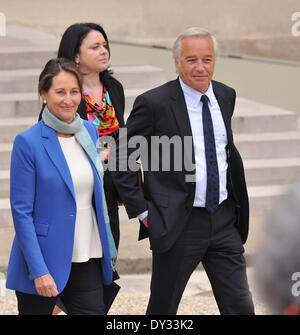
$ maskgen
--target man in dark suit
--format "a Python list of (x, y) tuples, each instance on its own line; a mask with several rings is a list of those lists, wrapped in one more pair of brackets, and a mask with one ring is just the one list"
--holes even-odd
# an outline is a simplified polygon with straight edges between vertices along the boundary
[(249, 206), (242, 159), (234, 145), (231, 127), (231, 120), (234, 109), (236, 95), (233, 89), (221, 83), (212, 80), (217, 47), (215, 38), (206, 30), (198, 28), (190, 28), (178, 37), (174, 45), (173, 54), (179, 78), (142, 94), (136, 100), (126, 125), (127, 139), (121, 137), (117, 147), (117, 155), (120, 165), (138, 155), (134, 154), (133, 143), (138, 143), (142, 135), (138, 148), (144, 172), (144, 181), (141, 188), (137, 182), (135, 173), (130, 169), (114, 172), (114, 178), (130, 218), (139, 217), (141, 224), (139, 239), (149, 236), (153, 259), (151, 294), (146, 314), (176, 314), (183, 293), (190, 276), (201, 261), (208, 276), (221, 314), (254, 314), (254, 308), (247, 280), (243, 246), (248, 236)]

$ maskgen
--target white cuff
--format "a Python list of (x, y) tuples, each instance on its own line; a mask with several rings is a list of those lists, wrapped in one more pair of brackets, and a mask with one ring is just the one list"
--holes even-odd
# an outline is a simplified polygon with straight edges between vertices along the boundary
[(146, 210), (146, 211), (138, 215), (138, 219), (142, 221), (142, 220), (148, 216), (148, 210)]

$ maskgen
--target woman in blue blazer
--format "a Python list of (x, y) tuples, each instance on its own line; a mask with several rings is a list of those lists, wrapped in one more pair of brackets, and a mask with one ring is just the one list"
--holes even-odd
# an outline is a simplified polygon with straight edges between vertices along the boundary
[(103, 288), (111, 284), (116, 250), (110, 229), (102, 183), (103, 171), (97, 148), (98, 132), (93, 124), (80, 118), (76, 111), (81, 100), (81, 79), (74, 64), (68, 60), (60, 58), (51, 60), (47, 63), (39, 78), (39, 92), (47, 104), (43, 114), (43, 119), (28, 130), (15, 137), (11, 160), (11, 208), (16, 234), (13, 244), (8, 267), (7, 280), (7, 288), (15, 290), (20, 314), (50, 314), (58, 300), (64, 305), (68, 314), (105, 314)]
[[(113, 76), (112, 71), (109, 67), (110, 51), (109, 41), (106, 32), (99, 24), (91, 23), (78, 23), (70, 25), (63, 34), (60, 43), (58, 51), (58, 57), (66, 58), (75, 62), (77, 68), (82, 75), (82, 86), (83, 90), (82, 98), (77, 111), (81, 118), (89, 121), (96, 125), (98, 130), (99, 136), (109, 136), (114, 141), (118, 136), (119, 132), (119, 128), (124, 126), (124, 117), (125, 99), (123, 85)], [(107, 203), (109, 219), (114, 239), (117, 249), (119, 245), (120, 235), (118, 206), (122, 201), (113, 182), (110, 171), (107, 168), (104, 173), (104, 189)], [(39, 117), (41, 118), (43, 107)]]

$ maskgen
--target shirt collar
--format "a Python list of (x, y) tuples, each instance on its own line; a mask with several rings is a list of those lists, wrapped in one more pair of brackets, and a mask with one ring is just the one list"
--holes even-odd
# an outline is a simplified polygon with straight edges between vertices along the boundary
[(210, 82), (209, 86), (206, 92), (204, 93), (202, 93), (185, 84), (179, 76), (179, 78), (180, 84), (183, 91), (184, 95), (187, 100), (187, 104), (188, 102), (191, 106), (196, 107), (199, 103), (202, 96), (204, 94), (209, 98), (209, 104), (211, 105), (215, 97), (213, 92), (212, 83)]

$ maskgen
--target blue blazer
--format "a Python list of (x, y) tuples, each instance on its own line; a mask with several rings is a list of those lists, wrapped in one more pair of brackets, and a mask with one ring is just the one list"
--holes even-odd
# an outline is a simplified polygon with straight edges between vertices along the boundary
[[(10, 289), (32, 294), (37, 294), (33, 279), (48, 273), (54, 278), (59, 293), (63, 290), (68, 280), (71, 268), (76, 216), (76, 204), (73, 184), (69, 169), (55, 131), (40, 121), (28, 130), (16, 136), (11, 157), (10, 197), (13, 220), (16, 232), (9, 261), (6, 285)], [(90, 160), (94, 176), (94, 201), (103, 253), (102, 264), (102, 271), (104, 284), (109, 285), (112, 281), (112, 271), (109, 247), (102, 208), (102, 183), (93, 164)], [(96, 146), (98, 135), (96, 127), (88, 121), (84, 121), (84, 125), (87, 129)]]

